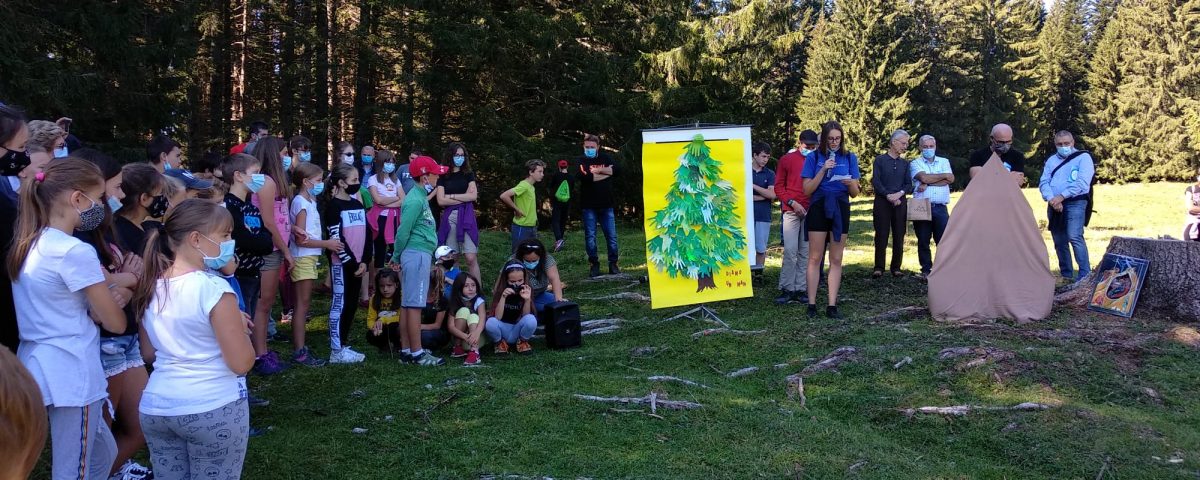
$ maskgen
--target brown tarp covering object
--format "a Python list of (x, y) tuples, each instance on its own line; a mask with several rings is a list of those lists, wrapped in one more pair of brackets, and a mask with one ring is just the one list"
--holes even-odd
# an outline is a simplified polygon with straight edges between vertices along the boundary
[(936, 320), (953, 320), (1006, 318), (1024, 322), (1045, 318), (1051, 312), (1055, 282), (1049, 266), (1048, 252), (1028, 202), (1001, 163), (993, 159), (973, 178), (954, 208), (941, 242), (937, 247), (934, 266), (928, 279), (930, 313)]

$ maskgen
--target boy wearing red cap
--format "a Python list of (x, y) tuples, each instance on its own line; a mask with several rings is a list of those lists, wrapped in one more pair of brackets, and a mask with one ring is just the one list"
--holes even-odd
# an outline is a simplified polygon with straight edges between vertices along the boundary
[(435, 188), (439, 176), (446, 173), (448, 168), (438, 164), (429, 156), (418, 156), (409, 165), (409, 171), (415, 183), (402, 202), (400, 223), (395, 236), (395, 245), (391, 263), (398, 264), (400, 269), (403, 312), (400, 319), (400, 328), (402, 352), (401, 362), (426, 366), (444, 365), (445, 360), (434, 356), (421, 347), (421, 317), (430, 288), (441, 288), (430, 284), (430, 270), (437, 237), (435, 222), (426, 197)]
[(551, 226), (555, 237), (554, 252), (560, 251), (564, 245), (565, 229), (568, 218), (570, 194), (573, 180), (569, 172), (569, 162), (564, 159), (557, 162), (558, 170), (551, 180), (549, 187), (551, 192), (552, 220)]

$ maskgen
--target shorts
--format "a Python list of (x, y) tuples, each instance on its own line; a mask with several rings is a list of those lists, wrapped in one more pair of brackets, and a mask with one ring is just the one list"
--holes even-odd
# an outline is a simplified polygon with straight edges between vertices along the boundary
[[(833, 219), (826, 216), (824, 208), (824, 202), (831, 199), (823, 198), (812, 203), (805, 220), (805, 233), (810, 232), (832, 232), (833, 228)], [(849, 202), (840, 205), (839, 213), (842, 220), (842, 233), (846, 235), (850, 234), (850, 207)]]
[(461, 307), (455, 314), (454, 318), (459, 319), (465, 319), (467, 325), (472, 326), (478, 324), (480, 320), (478, 315), (472, 312), (469, 308), (465, 307)]
[(400, 305), (404, 308), (425, 308), (427, 301), (432, 262), (432, 253), (407, 249), (402, 252), (400, 259), (402, 300)]
[(755, 236), (754, 241), (756, 253), (764, 253), (766, 252), (771, 229), (771, 222), (762, 222), (754, 221)]
[(105, 377), (112, 377), (132, 368), (143, 367), (145, 364), (141, 354), (138, 334), (101, 338), (100, 347), (101, 362), (105, 372)]
[(320, 255), (306, 256), (296, 257), (294, 267), (290, 273), (290, 277), (293, 282), (308, 280), (316, 280), (318, 277), (318, 266)]
[(279, 269), (283, 262), (283, 255), (282, 251), (276, 250), (270, 254), (263, 256), (263, 265), (260, 269), (260, 271), (274, 271)]
[(469, 235), (465, 235), (461, 244), (457, 241), (457, 234), (458, 216), (459, 212), (452, 212), (448, 214), (447, 220), (449, 227), (448, 233), (445, 244), (460, 253), (467, 254), (477, 254), (479, 250), (475, 242)]

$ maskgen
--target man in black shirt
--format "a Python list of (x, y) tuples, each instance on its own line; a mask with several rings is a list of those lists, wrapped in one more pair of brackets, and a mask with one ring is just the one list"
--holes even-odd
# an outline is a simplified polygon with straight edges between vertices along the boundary
[(906, 196), (914, 191), (908, 163), (902, 156), (908, 149), (910, 136), (905, 130), (897, 130), (891, 135), (888, 151), (876, 157), (872, 171), (872, 184), (875, 195), (873, 207), (873, 217), (875, 257), (873, 277), (882, 277), (889, 235), (892, 239), (892, 253), (890, 265), (891, 275), (898, 277), (902, 275), (901, 268), (905, 234), (907, 229), (907, 209)]
[(599, 150), (599, 138), (594, 135), (587, 135), (583, 143), (584, 154), (579, 160), (581, 204), (585, 237), (585, 245), (590, 265), (589, 275), (593, 277), (600, 275), (596, 238), (596, 224), (600, 224), (607, 241), (607, 255), (610, 275), (618, 273), (618, 248), (613, 207), (612, 177), (615, 173), (615, 164), (608, 154)]
[(1026, 180), (1024, 170), (1024, 156), (1020, 152), (1012, 150), (1013, 132), (1009, 125), (1001, 123), (993, 126), (990, 136), (990, 146), (973, 152), (969, 158), (970, 164), (969, 174), (972, 179), (991, 158), (997, 158), (1001, 160), (1005, 169), (1009, 171), (1019, 187), (1025, 186)]

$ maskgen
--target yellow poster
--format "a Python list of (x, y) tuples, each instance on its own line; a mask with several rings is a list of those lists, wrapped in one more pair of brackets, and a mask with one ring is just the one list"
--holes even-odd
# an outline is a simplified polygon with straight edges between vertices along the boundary
[(712, 129), (687, 132), (686, 140), (652, 142), (648, 131), (643, 148), (643, 190), (648, 269), (652, 308), (698, 304), (753, 296), (750, 268), (751, 230), (748, 127), (743, 138), (732, 138), (728, 135), (712, 135)]

